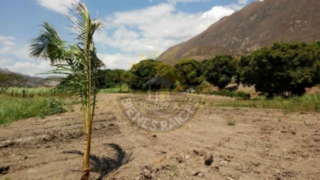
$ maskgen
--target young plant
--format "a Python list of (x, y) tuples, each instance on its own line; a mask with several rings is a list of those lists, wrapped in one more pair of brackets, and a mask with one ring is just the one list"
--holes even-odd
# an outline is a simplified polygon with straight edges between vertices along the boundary
[(230, 126), (235, 126), (236, 122), (235, 120), (228, 120), (227, 125)]
[(30, 57), (49, 59), (52, 65), (57, 68), (50, 73), (57, 74), (63, 74), (68, 75), (68, 80), (62, 85), (57, 87), (58, 91), (62, 91), (70, 93), (79, 98), (82, 106), (83, 119), (85, 139), (85, 150), (83, 160), (83, 174), (81, 179), (86, 180), (90, 180), (90, 161), (89, 157), (90, 153), (91, 143), (92, 126), (95, 112), (96, 94), (98, 93), (97, 80), (99, 69), (105, 65), (97, 58), (96, 51), (93, 39), (94, 34), (102, 25), (99, 19), (92, 20), (86, 5), (82, 3), (75, 4), (75, 18), (70, 18), (74, 25), (73, 26), (78, 33), (76, 40), (78, 41), (75, 45), (62, 40), (56, 30), (51, 25), (46, 22), (42, 25), (44, 29), (37, 38), (33, 39), (30, 49)]

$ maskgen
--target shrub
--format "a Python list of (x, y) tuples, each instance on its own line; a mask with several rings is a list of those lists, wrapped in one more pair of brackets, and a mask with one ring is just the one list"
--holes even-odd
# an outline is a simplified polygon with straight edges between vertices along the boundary
[(249, 93), (241, 92), (243, 91), (234, 92), (226, 90), (218, 90), (220, 91), (211, 92), (210, 94), (222, 96), (232, 97), (237, 98), (246, 99), (250, 99), (250, 95)]
[(58, 114), (66, 112), (66, 110), (63, 106), (61, 102), (55, 98), (48, 98), (43, 101), (43, 107), (40, 112), (40, 117), (42, 118), (47, 115), (51, 115)]
[(227, 125), (230, 126), (235, 126), (236, 122), (233, 120), (228, 120)]

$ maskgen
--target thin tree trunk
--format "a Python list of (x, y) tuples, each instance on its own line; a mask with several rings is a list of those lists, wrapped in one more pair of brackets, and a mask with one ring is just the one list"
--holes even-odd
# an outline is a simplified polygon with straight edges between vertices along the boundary
[(83, 161), (83, 174), (81, 180), (90, 180), (90, 159), (91, 141), (92, 127), (92, 123), (90, 123), (91, 119), (91, 111), (90, 113), (88, 112), (92, 109), (91, 108), (87, 108), (90, 110), (86, 111), (89, 113), (86, 115), (88, 115), (86, 121), (87, 119), (87, 124), (85, 136), (85, 152), (83, 158), (84, 158)]
[[(86, 115), (86, 124), (85, 145), (85, 149), (83, 162), (84, 160), (83, 167), (83, 174), (81, 178), (81, 180), (89, 180), (90, 178), (90, 157), (91, 143), (92, 123), (92, 114), (93, 110), (92, 109), (93, 107), (91, 103), (92, 103), (92, 98), (91, 100), (92, 94), (92, 74), (91, 61), (90, 57), (87, 57), (88, 67), (87, 78), (88, 82), (87, 89)], [(85, 53), (88, 54), (88, 53), (89, 52)]]

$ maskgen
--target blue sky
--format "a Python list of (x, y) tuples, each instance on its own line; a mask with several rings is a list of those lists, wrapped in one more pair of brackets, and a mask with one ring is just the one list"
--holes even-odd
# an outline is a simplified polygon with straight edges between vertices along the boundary
[[(209, 26), (223, 17), (234, 13), (255, 0), (82, 0), (88, 7), (92, 17), (97, 17), (101, 19), (103, 23), (103, 29), (93, 37), (95, 41), (99, 58), (103, 60), (107, 67), (111, 69), (118, 68), (129, 69), (133, 64), (138, 62), (142, 59), (151, 58), (155, 58), (165, 50), (171, 46), (187, 40), (203, 31)], [(69, 8), (73, 2), (80, 2), (77, 0), (0, 0), (0, 20), (1, 24), (0, 33), (0, 68), (7, 68), (13, 71), (33, 75), (37, 73), (46, 72), (51, 69), (48, 61), (41, 60), (35, 60), (29, 57), (29, 47), (31, 40), (37, 36), (41, 29), (40, 25), (46, 20), (56, 28), (63, 39), (72, 42), (75, 36), (70, 28), (71, 22), (65, 17), (70, 15)]]

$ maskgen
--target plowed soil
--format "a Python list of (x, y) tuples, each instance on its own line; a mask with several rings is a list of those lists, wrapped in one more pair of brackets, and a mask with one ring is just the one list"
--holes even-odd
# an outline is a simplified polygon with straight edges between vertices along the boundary
[[(91, 156), (91, 163), (92, 179), (129, 180), (159, 179), (163, 180), (176, 179), (190, 180), (197, 179), (211, 180), (215, 179), (220, 180), (280, 179), (315, 180), (320, 179), (320, 115), (315, 113), (293, 113), (285, 114), (280, 110), (245, 108), (211, 107), (203, 106), (192, 121), (182, 128), (172, 132), (155, 134), (144, 131), (133, 125), (122, 116), (116, 101), (117, 94), (100, 94), (98, 98), (97, 112), (94, 123)], [(48, 117), (44, 119), (35, 118), (23, 120), (13, 123), (8, 127), (0, 127), (0, 178), (14, 180), (37, 180), (80, 179), (82, 167), (82, 156), (84, 148), (84, 140), (81, 113), (76, 105), (75, 111)], [(236, 121), (234, 126), (227, 123), (231, 121)]]

